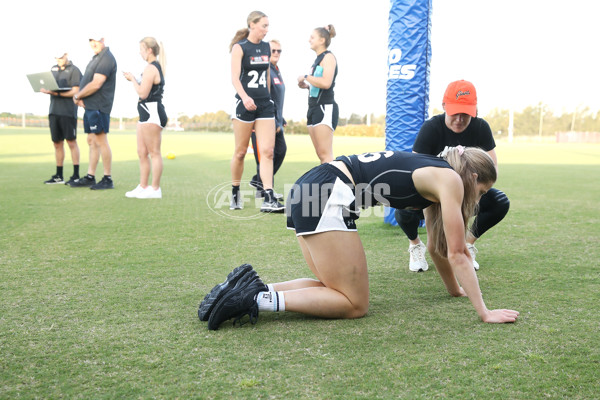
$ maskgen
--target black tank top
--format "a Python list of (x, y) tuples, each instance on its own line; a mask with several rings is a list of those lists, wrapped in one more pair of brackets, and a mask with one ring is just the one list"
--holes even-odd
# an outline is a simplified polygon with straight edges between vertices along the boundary
[(382, 151), (384, 152), (367, 153), (359, 155), (345, 156), (339, 157), (335, 160), (344, 162), (351, 174), (355, 184), (356, 206), (364, 208), (381, 203), (397, 209), (424, 209), (433, 203), (421, 196), (416, 189), (411, 175), (415, 170), (425, 167), (452, 168), (444, 159), (428, 155), (397, 151)]
[(140, 103), (153, 102), (161, 102), (163, 97), (164, 87), (165, 84), (162, 69), (158, 61), (153, 61), (151, 64), (155, 66), (158, 70), (160, 78), (160, 82), (157, 84), (153, 84), (151, 88), (150, 92), (147, 98), (143, 100), (139, 100)]
[[(332, 83), (329, 89), (319, 89), (319, 93), (317, 97), (309, 97), (309, 106), (320, 104), (330, 104), (335, 102), (334, 97), (334, 91), (335, 81), (338, 72), (337, 61), (336, 66)], [(322, 61), (326, 54), (331, 53), (328, 49), (326, 51), (317, 56), (311, 68), (311, 75), (315, 76), (314, 75), (316, 69)]]

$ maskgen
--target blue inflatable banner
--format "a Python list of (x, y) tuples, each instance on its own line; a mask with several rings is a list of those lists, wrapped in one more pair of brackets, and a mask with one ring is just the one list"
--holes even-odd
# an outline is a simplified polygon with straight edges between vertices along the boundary
[[(428, 118), (429, 98), (429, 82), (431, 51), (431, 22), (432, 0), (390, 0), (389, 23), (386, 123), (386, 150), (393, 150), (412, 151), (412, 147), (417, 134), (424, 121)], [(386, 208), (384, 222), (396, 225), (393, 209)]]

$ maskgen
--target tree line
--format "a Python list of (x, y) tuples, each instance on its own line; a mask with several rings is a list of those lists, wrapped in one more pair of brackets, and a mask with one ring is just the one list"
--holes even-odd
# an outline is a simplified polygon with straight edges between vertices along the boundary
[[(600, 132), (600, 120), (598, 111), (592, 110), (588, 107), (581, 107), (571, 112), (557, 113), (541, 103), (535, 106), (529, 106), (522, 110), (513, 112), (513, 136), (554, 136), (558, 133), (571, 131), (586, 132)], [(347, 118), (340, 117), (335, 134), (341, 136), (368, 136), (383, 137), (385, 133), (385, 115), (364, 115), (353, 113)], [(178, 126), (188, 131), (228, 132), (232, 130), (231, 115), (224, 111), (216, 111), (193, 116), (181, 115), (177, 116)], [(511, 112), (507, 109), (496, 108), (485, 115), (479, 116), (486, 120), (495, 134), (508, 135)], [(307, 134), (306, 120), (293, 121), (287, 120), (286, 134)], [(19, 125), (23, 116), (4, 112), (0, 114), (0, 124), (11, 125)], [(43, 124), (35, 126), (47, 126), (47, 116), (35, 116), (27, 115), (27, 120), (38, 120)], [(128, 129), (136, 124), (138, 117), (133, 118), (124, 118), (120, 120)], [(431, 112), (431, 116), (443, 113), (443, 110), (434, 108)], [(173, 126), (175, 121), (171, 119), (169, 125)], [(117, 122), (119, 119), (111, 118)]]
[[(535, 106), (529, 106), (522, 110), (513, 112), (513, 135), (518, 136), (547, 136), (554, 136), (558, 133), (571, 131), (588, 132), (600, 132), (600, 120), (598, 111), (594, 111), (587, 107), (583, 107), (571, 112), (556, 113), (541, 103)], [(343, 136), (385, 136), (385, 115), (364, 115), (353, 113), (347, 118), (340, 117), (335, 134)], [(179, 116), (179, 123), (185, 130), (202, 131), (231, 131), (231, 116), (223, 110), (215, 113), (207, 113), (190, 117), (185, 115)], [(482, 117), (487, 121), (495, 134), (508, 135), (510, 119), (510, 109), (495, 108)], [(286, 134), (308, 134), (305, 119), (299, 121), (287, 120)], [(434, 108), (430, 116), (441, 114), (443, 110)]]

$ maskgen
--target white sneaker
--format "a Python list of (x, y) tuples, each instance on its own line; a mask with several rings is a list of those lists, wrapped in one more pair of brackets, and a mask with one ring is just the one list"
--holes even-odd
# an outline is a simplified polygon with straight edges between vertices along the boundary
[(148, 186), (147, 188), (142, 191), (138, 193), (136, 197), (139, 199), (161, 199), (162, 197), (162, 193), (161, 188), (154, 190), (152, 186)]
[(142, 186), (138, 184), (135, 189), (134, 189), (130, 191), (126, 192), (125, 196), (128, 198), (136, 198), (138, 194), (145, 190), (145, 189), (141, 187)]
[(475, 259), (478, 251), (476, 247), (473, 244), (467, 243), (467, 247), (471, 256), (473, 263), (474, 268), (477, 272), (478, 271), (480, 267), (478, 263), (477, 263)]
[(408, 250), (410, 257), (409, 270), (413, 272), (426, 271), (428, 270), (428, 264), (425, 258), (426, 246), (422, 243), (415, 245), (410, 244)]
[(230, 201), (230, 210), (239, 210), (243, 209), (243, 197), (242, 199), (241, 194), (239, 191), (234, 194), (235, 193), (232, 193)]

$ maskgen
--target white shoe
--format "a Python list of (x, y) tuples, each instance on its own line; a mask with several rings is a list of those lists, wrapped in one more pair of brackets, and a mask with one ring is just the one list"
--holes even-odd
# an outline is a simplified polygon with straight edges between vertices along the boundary
[(126, 192), (125, 196), (128, 198), (136, 198), (138, 194), (145, 190), (145, 189), (141, 187), (142, 186), (138, 184), (135, 189), (134, 189), (130, 191)]
[(230, 210), (239, 210), (243, 209), (243, 197), (242, 199), (241, 194), (239, 191), (235, 193), (237, 194), (232, 193), (230, 203)]
[(428, 270), (428, 264), (425, 258), (426, 246), (422, 243), (415, 245), (410, 244), (408, 250), (410, 257), (409, 270), (413, 272), (426, 271)]
[(478, 271), (480, 267), (478, 263), (475, 259), (478, 251), (476, 247), (473, 244), (467, 243), (467, 247), (471, 256), (473, 263), (474, 268), (477, 272)]
[(162, 198), (162, 193), (161, 188), (154, 190), (152, 186), (148, 186), (147, 188), (142, 191), (138, 193), (136, 197), (139, 199), (158, 199)]

